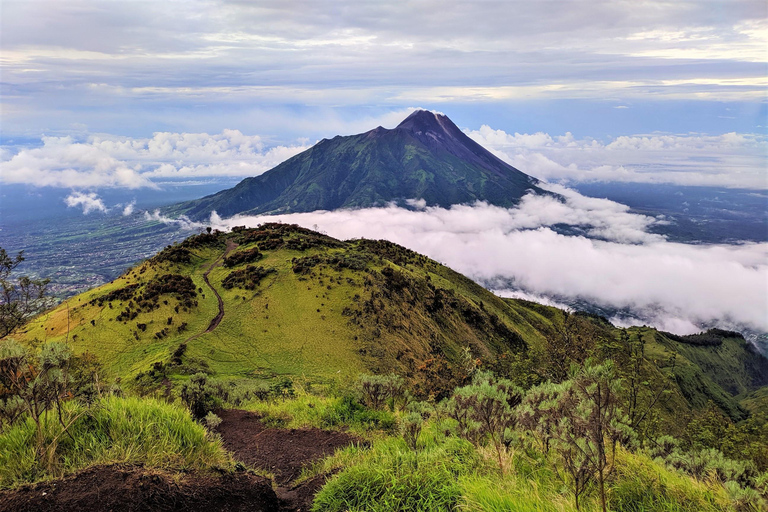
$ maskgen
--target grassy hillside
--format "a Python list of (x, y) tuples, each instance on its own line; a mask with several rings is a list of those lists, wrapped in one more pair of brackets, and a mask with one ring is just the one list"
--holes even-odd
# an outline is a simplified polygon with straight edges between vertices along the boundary
[[(427, 360), (441, 357), (454, 362), (463, 347), (471, 346), (472, 352), (485, 357), (504, 350), (518, 351), (541, 342), (541, 332), (515, 307), (462, 276), (418, 254), (386, 242), (364, 241), (342, 242), (293, 226), (273, 224), (254, 230), (199, 235), (166, 249), (112, 282), (72, 298), (29, 323), (16, 337), (30, 344), (68, 340), (76, 352), (91, 351), (114, 377), (130, 378), (160, 362), (168, 361), (181, 344), (187, 345), (183, 357), (189, 372), (202, 367), (222, 377), (270, 378), (279, 375), (304, 376), (313, 381), (355, 375), (363, 370), (382, 372), (397, 369), (411, 375)], [(221, 296), (224, 315), (216, 328), (206, 331), (219, 310), (216, 292)], [(262, 277), (247, 276), (248, 268), (262, 269)], [(205, 283), (205, 272), (213, 289)]]
[(359, 240), (344, 242), (296, 226), (269, 223), (257, 228), (197, 235), (165, 249), (112, 282), (72, 298), (30, 322), (15, 338), (35, 346), (47, 341), (67, 341), (77, 353), (92, 352), (110, 377), (133, 383), (140, 374), (169, 388), (201, 370), (221, 380), (253, 380), (267, 382), (286, 376), (316, 383), (350, 380), (362, 372), (402, 374), (423, 395), (442, 393), (461, 382), (465, 364), (484, 364), (525, 386), (548, 380), (565, 380), (572, 363), (581, 364), (589, 357), (610, 357), (629, 369), (634, 345), (642, 344), (642, 365), (636, 371), (665, 397), (659, 404), (672, 421), (680, 410), (702, 409), (711, 401), (735, 421), (749, 414), (736, 400), (767, 384), (768, 360), (756, 354), (738, 334), (721, 331), (685, 338), (647, 328), (617, 329), (603, 319), (568, 312), (526, 301), (500, 298), (465, 277), (417, 253), (386, 241)]
[[(153, 471), (223, 473), (209, 484), (220, 491), (227, 475), (252, 488), (243, 460), (258, 472), (272, 471), (281, 450), (308, 433), (307, 427), (338, 430), (363, 442), (297, 470), (280, 466), (272, 476), (289, 474), (309, 491), (298, 510), (305, 510), (318, 490), (313, 510), (601, 510), (604, 497), (610, 510), (758, 510), (765, 504), (768, 461), (768, 425), (765, 420), (768, 362), (735, 333), (715, 329), (697, 335), (679, 336), (645, 327), (619, 329), (600, 317), (496, 296), (463, 276), (423, 256), (390, 242), (365, 240), (343, 242), (294, 225), (267, 224), (257, 228), (199, 234), (168, 248), (107, 284), (73, 298), (34, 319), (12, 337), (29, 347), (3, 341), (0, 409), (0, 486), (17, 489), (0, 495), (0, 503), (21, 503), (57, 488), (57, 482), (29, 488), (18, 485), (75, 473), (60, 487), (74, 489), (79, 478), (99, 480), (104, 474)], [(596, 465), (575, 469), (572, 448), (582, 450), (587, 408), (598, 382), (614, 418), (604, 426), (617, 444), (602, 493), (593, 479)], [(37, 400), (49, 410), (38, 416), (19, 399), (38, 389), (55, 394)], [(313, 430), (309, 448), (334, 435)], [(592, 475), (579, 487), (577, 474)], [(276, 451), (255, 457), (265, 445)], [(113, 464), (145, 465), (128, 470)], [(198, 497), (199, 488), (183, 491)], [(135, 489), (125, 486), (129, 501)]]

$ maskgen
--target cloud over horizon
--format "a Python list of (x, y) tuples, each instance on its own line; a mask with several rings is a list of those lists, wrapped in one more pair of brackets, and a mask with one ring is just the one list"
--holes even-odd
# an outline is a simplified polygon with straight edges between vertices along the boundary
[(591, 182), (622, 182), (661, 183), (691, 186), (723, 186), (735, 188), (768, 189), (768, 175), (765, 171), (768, 152), (768, 137), (764, 134), (749, 134), (727, 133), (719, 135), (693, 134), (653, 134), (615, 137), (606, 142), (590, 138), (576, 138), (569, 132), (557, 137), (543, 132), (532, 134), (508, 133), (484, 125), (478, 130), (466, 130), (467, 135), (511, 165), (541, 179), (568, 183)]
[(1, 163), (0, 182), (69, 188), (157, 188), (155, 181), (168, 178), (252, 176), (260, 174), (307, 148), (305, 145), (266, 147), (260, 136), (247, 136), (236, 130), (224, 130), (221, 134), (157, 132), (150, 138), (133, 138), (104, 135), (91, 135), (84, 141), (78, 141), (71, 137), (43, 137), (41, 147), (21, 148), (14, 154), (7, 149)]
[[(466, 134), (502, 159), (524, 172), (547, 181), (570, 183), (602, 181), (656, 183), (698, 186), (720, 186), (768, 190), (768, 176), (765, 172), (765, 160), (768, 153), (768, 138), (763, 134), (728, 133), (719, 135), (691, 134), (660, 134), (621, 136), (600, 140), (588, 137), (576, 138), (569, 132), (559, 136), (541, 132), (512, 134), (483, 125), (477, 130), (464, 129)], [(309, 147), (310, 143), (305, 139), (290, 145), (269, 146), (260, 135), (244, 135), (240, 130), (226, 129), (217, 134), (156, 132), (151, 138), (133, 138), (102, 134), (89, 135), (83, 141), (70, 137), (43, 137), (39, 147), (4, 148), (0, 158), (0, 182), (79, 189), (156, 187), (164, 179), (242, 177), (259, 175)], [(364, 132), (379, 124), (393, 128), (415, 108), (409, 107), (377, 118), (351, 123), (347, 128), (352, 132)]]
[[(643, 322), (684, 335), (712, 324), (768, 331), (768, 243), (752, 243), (737, 245), (694, 245), (668, 242), (662, 237), (647, 232), (647, 228), (662, 220), (626, 212), (625, 206), (606, 200), (597, 200), (560, 188), (567, 195), (565, 204), (535, 195), (526, 197), (517, 208), (507, 209), (482, 203), (454, 206), (449, 209), (432, 207), (414, 211), (393, 206), (355, 210), (323, 211), (273, 216), (234, 217), (228, 219), (212, 218), (210, 223), (192, 223), (187, 220), (175, 221), (192, 230), (208, 225), (225, 230), (238, 225), (255, 226), (262, 223), (280, 221), (319, 230), (339, 239), (367, 238), (391, 240), (431, 257), (503, 294), (523, 293), (530, 297), (543, 297), (556, 301), (583, 300), (608, 308), (630, 310)], [(598, 239), (557, 233), (555, 226), (563, 223), (577, 226)], [(168, 221), (156, 212), (148, 217), (158, 221)]]

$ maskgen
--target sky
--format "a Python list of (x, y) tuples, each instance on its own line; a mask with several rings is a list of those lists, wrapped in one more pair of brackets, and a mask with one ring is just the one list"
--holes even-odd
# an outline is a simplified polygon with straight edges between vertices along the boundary
[[(391, 129), (417, 107), (443, 112), (472, 138), (520, 170), (547, 182), (568, 200), (564, 204), (530, 196), (518, 208), (506, 210), (484, 204), (405, 210), (392, 207), (295, 215), (286, 218), (340, 237), (373, 236), (391, 239), (432, 256), (500, 291), (551, 300), (576, 297), (643, 312), (643, 320), (683, 334), (716, 321), (768, 331), (768, 247), (764, 244), (713, 245), (672, 243), (649, 229), (667, 220), (633, 213), (619, 203), (582, 196), (562, 186), (588, 182), (652, 183), (748, 189), (764, 195), (768, 187), (768, 4), (764, 0), (588, 1), (404, 1), (154, 1), (3, 0), (0, 6), (0, 183), (62, 189), (62, 203), (90, 215), (120, 214), (160, 216), (137, 210), (133, 201), (107, 205), (104, 190), (161, 191), (164, 185), (259, 175), (325, 137), (361, 133), (380, 125)], [(564, 236), (552, 228), (562, 222), (583, 228), (583, 236)], [(224, 227), (236, 221), (214, 218), (211, 223)]]
[(1, 112), (0, 141), (3, 181), (78, 188), (147, 187), (162, 177), (246, 176), (260, 173), (325, 137), (363, 132), (379, 125), (392, 128), (415, 107), (441, 110), (477, 140), (533, 176), (554, 181), (636, 181), (768, 189), (765, 170), (767, 117), (768, 5), (763, 1), (602, 1), (472, 2), (250, 1), (88, 1), (4, 0), (0, 6)]

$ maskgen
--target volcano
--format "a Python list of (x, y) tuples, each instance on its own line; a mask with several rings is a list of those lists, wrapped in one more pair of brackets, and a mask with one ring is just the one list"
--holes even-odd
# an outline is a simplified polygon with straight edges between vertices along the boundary
[(416, 110), (392, 130), (379, 127), (361, 134), (326, 139), (259, 176), (247, 178), (234, 187), (200, 199), (180, 204), (171, 209), (170, 213), (185, 214), (196, 220), (206, 219), (214, 211), (225, 217), (237, 214), (272, 214), (380, 206), (392, 202), (403, 205), (410, 199), (424, 200), (428, 206), (445, 206), (482, 201), (505, 207), (515, 206), (526, 193), (548, 193), (539, 188), (539, 181), (504, 162), (464, 134), (447, 116), (424, 110)]

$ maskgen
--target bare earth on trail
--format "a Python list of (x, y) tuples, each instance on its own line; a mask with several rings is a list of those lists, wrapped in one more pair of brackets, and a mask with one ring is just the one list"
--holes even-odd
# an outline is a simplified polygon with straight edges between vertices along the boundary
[(284, 511), (305, 511), (310, 509), (314, 496), (324, 483), (327, 476), (321, 475), (294, 487), (289, 484), (300, 475), (302, 469), (346, 446), (364, 441), (347, 433), (313, 428), (291, 429), (269, 428), (265, 427), (256, 413), (239, 410), (224, 410), (217, 413), (223, 421), (217, 428), (217, 432), (222, 436), (225, 448), (233, 452), (236, 459), (246, 464), (266, 470), (272, 473), (278, 486), (277, 493)]
[(219, 477), (188, 475), (179, 480), (167, 473), (138, 466), (111, 465), (107, 466), (96, 466), (60, 480), (25, 486), (15, 490), (0, 493), (0, 512), (82, 512), (86, 511), (157, 512), (207, 511), (246, 512), (278, 512), (280, 508), (278, 499), (271, 487), (269, 480), (243, 472)]
[(300, 474), (302, 469), (343, 447), (363, 441), (347, 433), (310, 428), (294, 429), (266, 428), (256, 414), (240, 410), (223, 410), (218, 412), (223, 421), (217, 429), (227, 449), (234, 453), (234, 458), (248, 465), (266, 470), (275, 475), (276, 490), (268, 479), (243, 472), (216, 477), (191, 474), (179, 478), (159, 470), (127, 465), (95, 466), (59, 480), (24, 486), (12, 491), (0, 492), (0, 512), (78, 512), (82, 511), (161, 512), (202, 511), (305, 512), (310, 510), (315, 495), (324, 484), (328, 475), (321, 475), (295, 486), (291, 484)]

